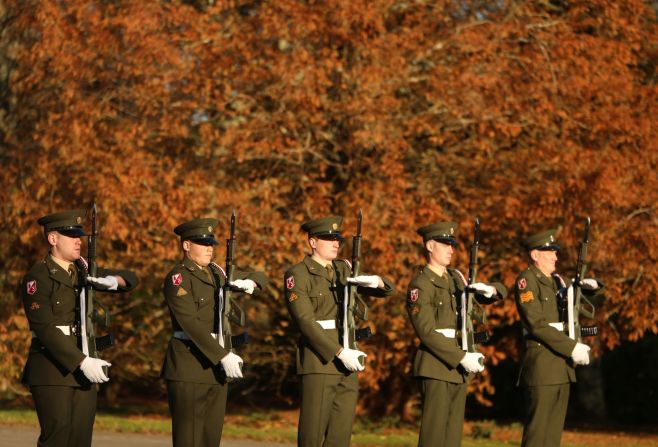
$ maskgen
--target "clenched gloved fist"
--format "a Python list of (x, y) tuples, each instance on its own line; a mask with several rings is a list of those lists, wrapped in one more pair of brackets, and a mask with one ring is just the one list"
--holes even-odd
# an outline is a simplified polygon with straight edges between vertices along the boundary
[(337, 356), (342, 362), (347, 369), (352, 372), (357, 371), (362, 371), (366, 368), (359, 362), (360, 357), (367, 357), (367, 354), (359, 350), (344, 348)]
[(350, 283), (355, 284), (359, 286), (371, 288), (378, 288), (383, 282), (380, 276), (376, 275), (359, 275), (353, 278), (351, 277), (346, 280)]
[(572, 352), (571, 357), (576, 365), (588, 365), (590, 360), (589, 355), (590, 347), (582, 343), (577, 343)]
[(237, 279), (229, 283), (230, 285), (246, 293), (252, 295), (257, 285), (253, 280), (249, 279)]
[(87, 276), (87, 282), (92, 284), (96, 289), (101, 290), (109, 290), (113, 291), (118, 289), (118, 281), (116, 277), (112, 275), (109, 275), (104, 277), (97, 277)]
[(230, 351), (226, 356), (221, 359), (221, 364), (226, 374), (227, 378), (235, 379), (239, 378), (243, 378), (242, 369), (243, 361), (241, 357), (237, 355)]
[(484, 359), (484, 355), (480, 353), (474, 353), (466, 352), (460, 363), (468, 373), (478, 373), (484, 371), (484, 367), (483, 363)]
[(477, 282), (468, 286), (468, 288), (473, 290), (481, 294), (487, 298), (490, 298), (497, 294), (497, 290), (494, 287), (481, 282)]
[(592, 278), (585, 278), (580, 281), (580, 285), (586, 287), (591, 290), (595, 290), (599, 289), (600, 286), (597, 280)]
[(111, 364), (104, 360), (87, 356), (80, 365), (80, 369), (90, 382), (95, 383), (101, 383), (109, 381), (109, 379), (105, 374), (102, 368), (104, 366), (110, 367)]

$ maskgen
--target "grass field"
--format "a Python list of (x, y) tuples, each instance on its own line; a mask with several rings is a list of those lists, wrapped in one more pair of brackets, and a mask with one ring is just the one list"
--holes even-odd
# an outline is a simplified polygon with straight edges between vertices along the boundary
[[(234, 439), (249, 439), (274, 442), (295, 442), (296, 436), (297, 413), (293, 411), (273, 411), (231, 415), (227, 415), (224, 427), (224, 437)], [(141, 411), (130, 410), (126, 412), (110, 411), (99, 411), (94, 429), (98, 430), (133, 433), (170, 434), (170, 419), (162, 413), (145, 413)], [(658, 433), (633, 433), (609, 430), (601, 431), (580, 431), (566, 430), (562, 439), (562, 445), (566, 447), (596, 446), (601, 447), (658, 447)], [(412, 426), (391, 426), (385, 423), (356, 422), (353, 432), (353, 447), (387, 446), (392, 447), (415, 447), (417, 442), (417, 428)], [(466, 447), (495, 447), (520, 445), (522, 428), (520, 424), (499, 425), (491, 421), (467, 422), (465, 426), (465, 436), (462, 445)], [(0, 410), (0, 425), (38, 426), (35, 412), (30, 409)]]

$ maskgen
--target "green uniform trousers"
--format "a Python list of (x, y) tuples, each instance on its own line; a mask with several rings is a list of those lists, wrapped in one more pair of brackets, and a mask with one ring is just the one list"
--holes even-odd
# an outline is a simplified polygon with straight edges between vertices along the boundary
[(204, 384), (175, 381), (167, 381), (167, 387), (169, 407), (172, 418), (172, 438), (174, 447), (216, 447), (220, 445), (227, 399), (228, 384)]
[(570, 383), (555, 385), (546, 385), (525, 387), (526, 418), (523, 432), (522, 447), (559, 447), (568, 405)]
[(34, 402), (41, 430), (37, 447), (90, 447), (92, 443), (92, 435), (96, 409), (97, 395), (97, 387), (93, 385), (85, 387), (39, 385), (30, 387)]
[(351, 440), (351, 435), (358, 395), (358, 376), (355, 372), (349, 375), (327, 374), (307, 374), (301, 375), (301, 397), (300, 416), (298, 430), (298, 447), (349, 447)]
[(466, 383), (453, 383), (427, 378), (420, 378), (420, 384), (422, 400), (422, 415), (418, 447), (457, 447), (461, 445), (467, 388)]

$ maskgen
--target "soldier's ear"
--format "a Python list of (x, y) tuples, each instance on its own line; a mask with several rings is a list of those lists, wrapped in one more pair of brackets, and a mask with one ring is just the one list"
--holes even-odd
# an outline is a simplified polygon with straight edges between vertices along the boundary
[(189, 251), (191, 246), (190, 241), (186, 240), (182, 242), (182, 247), (185, 252), (187, 252)]
[(537, 262), (538, 258), (538, 250), (531, 250), (530, 253), (530, 258), (531, 258), (533, 262)]
[(313, 250), (314, 249), (315, 249), (317, 245), (317, 240), (314, 238), (309, 238), (309, 244)]
[(51, 231), (52, 232), (47, 233), (46, 239), (51, 246), (55, 246), (57, 242), (57, 235), (56, 233)]
[(430, 253), (432, 252), (433, 244), (431, 243), (435, 242), (433, 240), (429, 240), (425, 242), (425, 248), (428, 253)]

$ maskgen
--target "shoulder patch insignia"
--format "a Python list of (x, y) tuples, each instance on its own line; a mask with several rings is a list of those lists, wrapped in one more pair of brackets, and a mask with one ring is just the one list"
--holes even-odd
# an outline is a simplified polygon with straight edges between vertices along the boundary
[(295, 283), (294, 276), (291, 276), (286, 279), (286, 287), (288, 290), (292, 289), (295, 285)]
[(293, 302), (297, 300), (299, 298), (297, 294), (293, 292), (289, 295), (288, 300), (289, 302)]
[(36, 302), (32, 302), (29, 308), (30, 310), (34, 311), (39, 309), (40, 307), (40, 305)]
[(532, 291), (529, 291), (525, 292), (520, 295), (520, 299), (521, 303), (524, 303), (532, 301), (534, 299), (534, 295)]
[(524, 278), (522, 278), (517, 282), (517, 286), (519, 290), (523, 290), (526, 288), (527, 284), (526, 279)]
[(181, 284), (182, 280), (182, 275), (179, 273), (172, 275), (171, 279), (174, 286), (177, 286)]
[(419, 291), (416, 287), (415, 289), (411, 289), (409, 293), (409, 301), (411, 302), (415, 302), (418, 300), (419, 292)]
[(180, 287), (177, 292), (177, 296), (186, 296), (188, 293), (184, 288)]
[(36, 293), (37, 289), (37, 281), (35, 280), (31, 280), (33, 281), (28, 281), (26, 285), (28, 295), (33, 295)]

